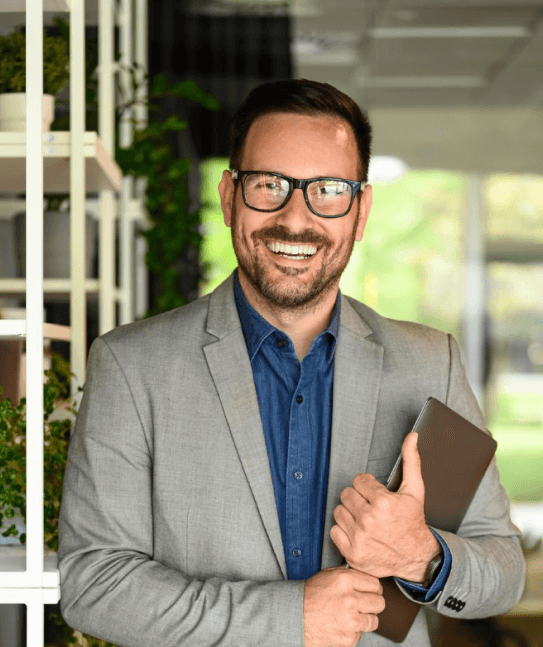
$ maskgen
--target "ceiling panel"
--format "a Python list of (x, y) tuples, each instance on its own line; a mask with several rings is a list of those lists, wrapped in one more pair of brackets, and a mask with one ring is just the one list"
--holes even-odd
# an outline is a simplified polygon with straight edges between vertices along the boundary
[(456, 38), (388, 39), (374, 40), (370, 55), (372, 76), (404, 75), (434, 75), (438, 74), (457, 75), (473, 74), (484, 75), (490, 66), (505, 55), (513, 43), (512, 39), (495, 38), (491, 39), (478, 39)]
[[(293, 20), (295, 75), (331, 83), (352, 97), (369, 112), (374, 125), (375, 153), (397, 155), (415, 168), (439, 168), (483, 172), (543, 172), (543, 0), (377, 0), (373, 2), (348, 0), (292, 0)], [(318, 11), (309, 22), (295, 13), (299, 1)], [(303, 52), (296, 45), (310, 34), (314, 41), (314, 49)], [(351, 52), (341, 65), (338, 53)], [(342, 44), (341, 29), (346, 38)]]
[(474, 96), (474, 102), (496, 105), (527, 105), (541, 106), (543, 103), (538, 95), (542, 89), (534, 85), (534, 77), (538, 75), (543, 76), (543, 65), (537, 66), (517, 66), (506, 69), (496, 82), (488, 86), (484, 92), (484, 96), (478, 98)]
[(473, 103), (472, 90), (468, 88), (410, 89), (383, 89), (361, 88), (354, 91), (351, 95), (359, 104), (369, 110), (386, 105), (392, 107), (415, 108), (422, 106), (427, 107), (440, 107), (445, 105), (449, 107), (463, 107)]
[[(372, 107), (418, 106), (433, 105), (497, 106), (510, 105), (543, 107), (543, 73), (543, 0), (528, 0), (520, 2), (513, 0), (456, 0), (450, 3), (439, 0), (395, 0), (335, 2), (332, 8), (329, 0), (299, 0), (322, 12), (308, 20), (297, 16), (295, 11), (298, 0), (293, 0), (293, 47), (296, 75), (313, 79), (318, 74), (333, 81), (326, 71), (326, 61), (334, 65), (334, 74), (343, 80), (345, 92), (355, 95), (363, 89)], [(313, 39), (313, 49), (301, 46), (309, 38)], [(340, 66), (345, 67), (342, 74), (337, 70)]]
[(513, 26), (529, 27), (532, 22), (537, 19), (539, 5), (525, 5), (521, 3), (507, 3), (511, 6), (496, 5), (478, 6), (445, 5), (433, 3), (424, 7), (415, 2), (397, 4), (399, 3), (388, 3), (385, 10), (379, 17), (379, 26), (398, 27), (421, 26), (433, 27), (444, 26)]

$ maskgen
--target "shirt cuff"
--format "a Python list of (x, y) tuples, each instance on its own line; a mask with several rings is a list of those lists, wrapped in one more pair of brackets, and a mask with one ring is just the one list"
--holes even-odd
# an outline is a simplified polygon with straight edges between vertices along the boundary
[(398, 582), (407, 588), (412, 596), (419, 599), (422, 602), (429, 602), (442, 590), (448, 577), (452, 562), (452, 558), (450, 550), (445, 542), (439, 534), (434, 529), (430, 527), (431, 531), (439, 542), (443, 550), (444, 558), (440, 569), (434, 578), (434, 582), (427, 588), (415, 583), (398, 578), (395, 578)]

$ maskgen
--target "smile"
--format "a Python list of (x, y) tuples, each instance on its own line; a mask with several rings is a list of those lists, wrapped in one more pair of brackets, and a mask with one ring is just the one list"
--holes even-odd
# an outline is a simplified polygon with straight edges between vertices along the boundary
[(283, 243), (274, 242), (267, 244), (268, 249), (274, 253), (294, 260), (304, 259), (313, 256), (317, 251), (317, 247), (308, 245), (290, 245)]

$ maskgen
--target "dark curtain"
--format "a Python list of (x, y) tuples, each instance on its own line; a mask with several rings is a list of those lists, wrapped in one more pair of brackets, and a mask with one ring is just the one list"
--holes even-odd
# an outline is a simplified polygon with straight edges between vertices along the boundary
[[(190, 209), (195, 211), (199, 206), (200, 185), (199, 162), (208, 157), (228, 157), (230, 152), (230, 125), (233, 114), (252, 88), (267, 81), (292, 77), (292, 61), (290, 51), (290, 20), (285, 7), (260, 3), (235, 4), (233, 9), (218, 2), (207, 2), (203, 0), (193, 3), (176, 0), (153, 0), (149, 8), (149, 73), (151, 78), (161, 71), (171, 81), (192, 79), (221, 103), (221, 109), (214, 113), (182, 99), (166, 99), (159, 104), (166, 114), (175, 113), (189, 121), (190, 131), (175, 136), (174, 145), (179, 157), (188, 156), (193, 163), (189, 179), (191, 200)], [(199, 259), (197, 254), (192, 253), (180, 261), (184, 269), (184, 287), (192, 300), (198, 297)], [(157, 287), (154, 277), (150, 276), (150, 305), (154, 303)]]

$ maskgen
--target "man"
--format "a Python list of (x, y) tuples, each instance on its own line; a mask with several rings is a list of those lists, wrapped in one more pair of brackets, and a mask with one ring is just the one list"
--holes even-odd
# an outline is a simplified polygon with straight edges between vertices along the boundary
[[(415, 324), (384, 319), (366, 306), (339, 293), (338, 283), (356, 242), (361, 241), (373, 198), (367, 180), (371, 132), (367, 118), (351, 99), (328, 84), (291, 80), (263, 85), (252, 92), (234, 118), (230, 170), (224, 172), (219, 188), (226, 226), (230, 226), (239, 269), (211, 294), (185, 307), (111, 331), (92, 343), (84, 394), (70, 448), (59, 531), (62, 613), (69, 624), (85, 632), (130, 647), (154, 645), (309, 647), (381, 646), (393, 643), (375, 633), (384, 603), (378, 578), (392, 575), (405, 595), (455, 618), (476, 618), (502, 613), (516, 604), (522, 594), (525, 574), (518, 529), (510, 522), (508, 501), (493, 460), (457, 534), (427, 527), (423, 514), (424, 492), (415, 434), (408, 433), (426, 398), (433, 395), (484, 429), (483, 419), (467, 383), (456, 343), (446, 334)], [(383, 484), (401, 450), (404, 458), (404, 478), (399, 492), (390, 494)], [(419, 614), (404, 644), (419, 647), (430, 645), (423, 612)]]

